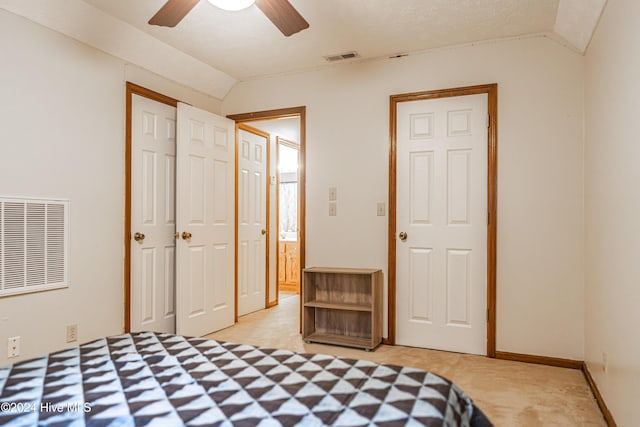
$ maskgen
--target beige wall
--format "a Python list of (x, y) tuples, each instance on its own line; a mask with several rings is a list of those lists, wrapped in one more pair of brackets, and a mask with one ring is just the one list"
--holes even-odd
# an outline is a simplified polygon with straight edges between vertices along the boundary
[[(583, 359), (583, 199), (582, 194), (583, 58), (547, 38), (539, 37), (436, 50), (403, 58), (341, 64), (326, 69), (249, 81), (237, 84), (223, 102), (223, 112), (227, 114), (303, 105), (307, 105), (307, 265), (374, 267), (387, 269), (387, 217), (376, 217), (376, 202), (387, 202), (388, 174), (389, 94), (498, 82), (499, 86), (498, 291), (498, 315), (497, 346), (499, 350), (577, 359)], [(338, 188), (338, 217), (328, 217), (328, 189), (332, 185)]]
[[(586, 134), (585, 157), (585, 259), (586, 263), (585, 306), (585, 360), (618, 426), (637, 426), (640, 413), (637, 398), (640, 394), (640, 261), (640, 193), (637, 186), (640, 181), (640, 145), (636, 128), (640, 111), (640, 43), (640, 3), (636, 0), (609, 0), (586, 56)], [(603, 369), (603, 356), (607, 353), (607, 373)]]
[[(127, 66), (124, 62), (10, 13), (0, 10), (0, 51), (2, 55), (0, 70), (0, 92), (3, 98), (0, 108), (0, 195), (70, 199), (70, 288), (62, 290), (0, 298), (0, 365), (69, 346), (65, 341), (67, 324), (78, 324), (79, 342), (123, 331), (123, 248), (125, 81), (127, 79), (214, 112), (219, 112), (220, 101), (168, 81), (140, 68)], [(21, 336), (21, 358), (7, 360), (6, 341), (11, 336)]]

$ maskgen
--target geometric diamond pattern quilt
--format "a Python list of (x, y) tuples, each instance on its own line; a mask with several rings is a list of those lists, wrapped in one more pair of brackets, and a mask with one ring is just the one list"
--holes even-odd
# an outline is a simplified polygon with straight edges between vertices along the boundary
[(141, 332), (105, 338), (42, 357), (0, 368), (0, 426), (294, 426), (491, 426), (489, 422), (463, 391), (447, 380), (423, 370), (317, 354), (305, 354), (168, 334)]

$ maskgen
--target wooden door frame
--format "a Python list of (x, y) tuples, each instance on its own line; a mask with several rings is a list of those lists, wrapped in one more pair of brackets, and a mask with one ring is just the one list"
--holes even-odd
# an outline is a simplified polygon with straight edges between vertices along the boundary
[(239, 247), (238, 243), (239, 227), (239, 213), (238, 209), (239, 203), (239, 167), (239, 131), (243, 130), (266, 138), (266, 175), (265, 179), (266, 191), (266, 222), (265, 227), (266, 231), (265, 264), (265, 308), (269, 307), (269, 294), (270, 288), (269, 283), (270, 235), (270, 156), (270, 134), (261, 130), (240, 122), (236, 121), (235, 128), (235, 195), (234, 199), (235, 207), (235, 259), (234, 263), (235, 301), (235, 322), (238, 322), (238, 271)]
[[(300, 201), (299, 202), (300, 210), (299, 214), (300, 218), (299, 226), (300, 230), (299, 244), (300, 276), (302, 279), (302, 271), (305, 267), (306, 245), (306, 218), (305, 214), (306, 206), (306, 191), (305, 187), (306, 169), (306, 106), (293, 107), (229, 115), (226, 117), (237, 122), (235, 123), (249, 123), (255, 121), (294, 117), (300, 117), (300, 149), (299, 182)], [(301, 333), (301, 326), (302, 298), (300, 298), (299, 310), (300, 314), (299, 330)], [(275, 304), (279, 303), (277, 291)], [(276, 273), (278, 268), (278, 260), (276, 257)]]
[(490, 84), (430, 91), (409, 93), (390, 96), (390, 140), (389, 163), (389, 202), (388, 245), (388, 336), (383, 343), (395, 345), (396, 339), (396, 218), (397, 200), (396, 185), (397, 163), (397, 103), (406, 102), (481, 94), (488, 94), (488, 110), (489, 118), (487, 139), (488, 159), (487, 206), (488, 211), (487, 226), (487, 357), (496, 358), (496, 253), (497, 207), (497, 83)]
[(172, 98), (127, 81), (126, 84), (126, 121), (125, 125), (126, 129), (125, 140), (125, 195), (124, 218), (124, 231), (123, 235), (124, 241), (124, 332), (130, 332), (131, 324), (130, 312), (131, 308), (131, 233), (132, 173), (132, 103), (133, 95), (137, 95), (155, 101), (177, 108), (178, 100)]

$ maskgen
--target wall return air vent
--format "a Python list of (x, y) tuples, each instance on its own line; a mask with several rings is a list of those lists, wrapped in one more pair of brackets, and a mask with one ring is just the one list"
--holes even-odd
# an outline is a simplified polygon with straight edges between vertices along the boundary
[(329, 62), (333, 62), (360, 57), (358, 53), (354, 51), (350, 51), (352, 52), (348, 52), (337, 54), (332, 55), (324, 56), (324, 59)]
[(11, 295), (68, 287), (68, 201), (60, 200), (43, 200), (0, 197), (0, 297)]

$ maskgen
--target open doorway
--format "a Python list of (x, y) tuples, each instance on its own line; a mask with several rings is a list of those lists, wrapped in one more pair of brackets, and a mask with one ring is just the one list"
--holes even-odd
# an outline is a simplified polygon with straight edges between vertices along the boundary
[(276, 191), (278, 203), (277, 212), (278, 258), (278, 273), (277, 282), (279, 299), (300, 293), (299, 246), (299, 215), (299, 143), (280, 137), (276, 137), (277, 169), (277, 187)]
[[(278, 255), (269, 258), (270, 267), (269, 288), (267, 307), (277, 305), (280, 297), (280, 291), (289, 295), (299, 293), (301, 272), (305, 265), (305, 121), (306, 107), (295, 107), (283, 109), (248, 113), (227, 116), (239, 124), (244, 123), (271, 134), (270, 146), (271, 152), (277, 154), (271, 158), (270, 192), (271, 198), (274, 202), (270, 204), (270, 229), (277, 232), (269, 234), (269, 252)], [(297, 158), (297, 165), (293, 170), (280, 174), (279, 169), (279, 157)], [(280, 210), (287, 219), (279, 217)], [(278, 286), (282, 283), (283, 287)]]

